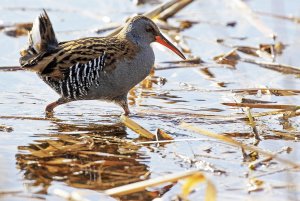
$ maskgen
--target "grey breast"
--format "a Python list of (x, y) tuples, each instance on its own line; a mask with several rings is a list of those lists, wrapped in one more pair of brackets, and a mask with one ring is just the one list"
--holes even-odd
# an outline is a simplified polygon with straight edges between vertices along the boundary
[(120, 59), (116, 64), (116, 68), (111, 72), (105, 72), (105, 70), (101, 73), (99, 82), (99, 86), (93, 86), (89, 92), (90, 97), (93, 97), (93, 99), (112, 99), (118, 96), (123, 95), (127, 95), (128, 91), (140, 82), (147, 76), (148, 76), (154, 64), (155, 57), (152, 48), (149, 46), (143, 48), (137, 53), (133, 59), (128, 60)]

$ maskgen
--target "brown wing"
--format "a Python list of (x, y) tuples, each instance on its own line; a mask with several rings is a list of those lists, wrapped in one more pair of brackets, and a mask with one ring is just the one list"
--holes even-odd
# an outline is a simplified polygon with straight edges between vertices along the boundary
[(122, 60), (134, 56), (134, 48), (130, 48), (131, 45), (126, 43), (126, 42), (115, 37), (111, 38), (87, 38), (66, 42), (61, 44), (62, 50), (55, 54), (52, 60), (45, 68), (40, 74), (57, 78), (61, 78), (64, 76), (64, 72), (70, 67), (78, 63), (81, 64), (85, 64), (105, 54), (105, 58), (103, 62), (103, 71), (109, 72), (115, 69), (117, 60)]
[(98, 58), (105, 54), (103, 66), (103, 71), (109, 72), (113, 71), (116, 67), (116, 62), (119, 60), (132, 58), (135, 54), (137, 50), (133, 45), (124, 40), (120, 39), (116, 37), (105, 38), (101, 38), (84, 38), (82, 39), (64, 42), (59, 44), (59, 50), (48, 55), (46, 54), (42, 56), (39, 60), (36, 65), (40, 65), (37, 72), (42, 76), (51, 77), (57, 79), (63, 79), (66, 71), (72, 66), (76, 64), (85, 64)]
[(29, 34), (29, 45), (25, 51), (21, 51), (20, 65), (24, 68), (38, 73), (42, 76), (45, 76), (56, 79), (62, 79), (66, 71), (72, 66), (76, 64), (85, 64), (94, 60), (105, 55), (105, 61), (103, 69), (109, 72), (116, 68), (116, 61), (132, 57), (136, 53), (137, 49), (133, 44), (124, 39), (118, 37), (118, 36), (102, 38), (98, 37), (93, 37), (59, 43), (58, 43), (50, 20), (45, 10), (35, 22), (32, 30)]

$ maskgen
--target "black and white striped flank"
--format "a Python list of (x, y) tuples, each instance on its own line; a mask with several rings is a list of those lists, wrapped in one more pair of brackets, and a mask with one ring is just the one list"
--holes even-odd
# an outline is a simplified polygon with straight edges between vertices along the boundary
[(71, 100), (81, 99), (88, 94), (89, 89), (93, 86), (94, 88), (99, 86), (100, 75), (103, 71), (105, 63), (106, 53), (105, 55), (105, 51), (101, 56), (90, 61), (85, 64), (78, 63), (70, 67), (63, 80), (57, 81), (52, 78), (46, 76), (42, 77), (45, 82), (59, 94), (64, 98)]

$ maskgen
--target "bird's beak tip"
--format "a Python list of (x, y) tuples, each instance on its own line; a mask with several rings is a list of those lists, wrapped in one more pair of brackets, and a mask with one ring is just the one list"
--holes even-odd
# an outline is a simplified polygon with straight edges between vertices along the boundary
[(164, 37), (162, 35), (160, 36), (156, 36), (155, 38), (155, 42), (157, 42), (170, 49), (171, 50), (183, 59), (186, 60), (186, 58), (180, 50), (177, 49), (179, 48), (177, 48), (170, 42)]

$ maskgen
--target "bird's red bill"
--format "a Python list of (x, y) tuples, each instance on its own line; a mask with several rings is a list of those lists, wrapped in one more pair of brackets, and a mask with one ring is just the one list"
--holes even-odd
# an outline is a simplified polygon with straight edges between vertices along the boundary
[(165, 38), (162, 36), (157, 36), (155, 37), (156, 41), (154, 42), (157, 42), (163, 45), (171, 50), (183, 59), (185, 60), (186, 59), (184, 55), (182, 55), (184, 54), (179, 51), (181, 50), (179, 50), (170, 42)]

